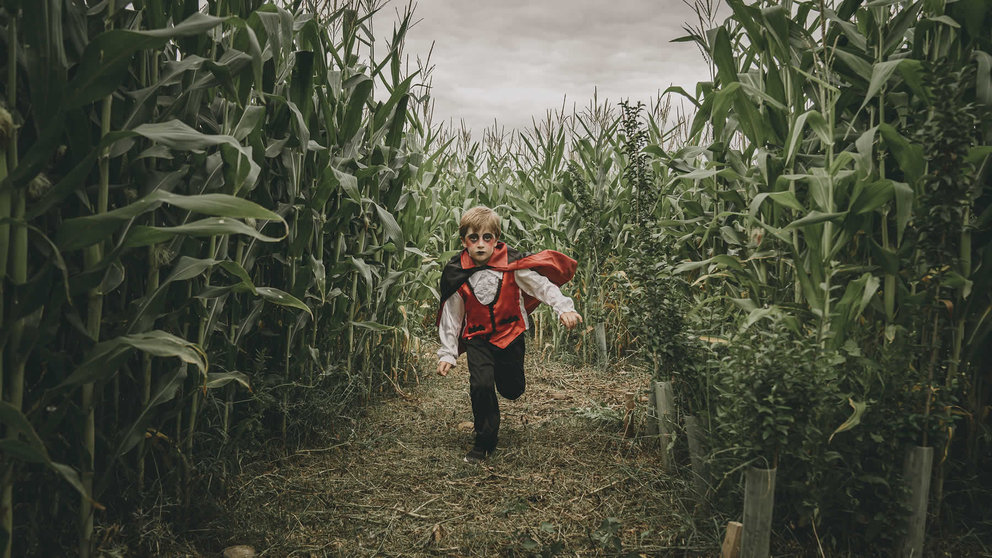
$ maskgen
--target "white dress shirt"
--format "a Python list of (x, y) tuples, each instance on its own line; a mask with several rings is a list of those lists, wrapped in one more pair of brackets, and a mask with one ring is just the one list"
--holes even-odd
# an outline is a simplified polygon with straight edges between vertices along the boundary
[[(528, 315), (524, 307), (523, 293), (525, 293), (552, 307), (558, 316), (566, 312), (574, 312), (574, 304), (571, 298), (565, 296), (557, 286), (544, 276), (530, 269), (521, 269), (513, 272), (517, 284), (521, 289), (520, 308), (526, 330), (530, 326)], [(459, 337), (465, 326), (465, 314), (464, 301), (457, 291), (447, 299), (442, 310), (439, 325), (439, 335), (442, 347), (438, 350), (439, 361), (455, 364), (458, 354), (458, 343)], [(471, 274), (469, 281), (478, 301), (484, 305), (492, 304), (497, 292), (497, 287), (504, 273), (491, 269), (485, 269)]]

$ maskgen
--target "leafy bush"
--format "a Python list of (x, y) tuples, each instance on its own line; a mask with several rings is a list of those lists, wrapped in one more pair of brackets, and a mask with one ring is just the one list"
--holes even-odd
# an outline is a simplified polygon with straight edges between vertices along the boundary
[[(741, 508), (739, 473), (746, 466), (777, 467), (775, 523), (796, 529), (796, 536), (814, 538), (833, 549), (890, 548), (904, 528), (906, 512), (902, 471), (906, 449), (918, 443), (925, 427), (934, 443), (940, 439), (939, 428), (924, 421), (925, 374), (909, 366), (921, 349), (904, 342), (885, 343), (869, 359), (851, 339), (840, 350), (824, 349), (815, 342), (815, 333), (791, 328), (784, 320), (761, 321), (734, 337), (725, 350), (714, 354), (703, 369), (713, 382), (712, 413), (707, 417), (712, 425), (711, 462), (718, 479), (717, 505), (728, 512)], [(936, 392), (933, 406), (950, 404), (945, 393)]]
[(821, 351), (811, 339), (797, 334), (778, 321), (766, 330), (753, 326), (732, 340), (727, 354), (716, 362), (712, 371), (717, 398), (713, 416), (721, 437), (734, 441), (740, 457), (757, 465), (772, 468), (777, 466), (783, 454), (811, 440), (822, 441), (829, 435), (830, 424), (838, 425), (836, 409), (843, 407), (845, 398), (839, 390), (837, 367), (844, 360), (839, 354)]
[(674, 380), (678, 402), (691, 412), (702, 405), (696, 371), (697, 364), (702, 361), (700, 344), (690, 335), (684, 316), (690, 302), (684, 280), (672, 274), (672, 246), (662, 231), (662, 224), (655, 211), (660, 193), (644, 150), (648, 136), (641, 119), (641, 105), (632, 106), (624, 101), (621, 105), (623, 111), (624, 149), (626, 160), (623, 179), (632, 196), (631, 221), (627, 275), (629, 282), (630, 302), (625, 312), (631, 332), (636, 336), (644, 358), (649, 360), (655, 377), (660, 380)]

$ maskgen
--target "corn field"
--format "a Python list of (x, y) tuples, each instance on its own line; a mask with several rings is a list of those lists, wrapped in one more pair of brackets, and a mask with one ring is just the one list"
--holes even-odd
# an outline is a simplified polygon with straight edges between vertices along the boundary
[(714, 75), (691, 91), (674, 87), (645, 108), (593, 98), (586, 106), (550, 111), (527, 130), (487, 129), (480, 137), (433, 122), (430, 65), (411, 68), (402, 46), (414, 12), (401, 9), (387, 35), (372, 25), (385, 6), (376, 0), (326, 3), (211, 0), (74, 2), (3, 0), (1, 13), (3, 109), (0, 113), (0, 359), (3, 555), (94, 553), (98, 532), (124, 515), (157, 506), (182, 515), (203, 490), (222, 490), (242, 452), (304, 443), (383, 394), (404, 392), (432, 368), (420, 346), (433, 338), (440, 267), (460, 247), (456, 233), (462, 211), (482, 203), (502, 214), (504, 239), (525, 251), (553, 248), (577, 257), (581, 265), (569, 292), (589, 327), (569, 334), (547, 309), (535, 314), (532, 351), (601, 367), (636, 365), (674, 383), (679, 406), (702, 421), (712, 438), (713, 515), (732, 516), (740, 468), (758, 462), (780, 467), (782, 521), (796, 525), (797, 538), (843, 552), (891, 548), (902, 518), (901, 452), (908, 444), (936, 447), (931, 519), (942, 533), (991, 519), (981, 503), (992, 488), (992, 367), (992, 204), (992, 8), (983, 0), (726, 0), (730, 16), (717, 22), (713, 3), (696, 0), (700, 26), (685, 26)]

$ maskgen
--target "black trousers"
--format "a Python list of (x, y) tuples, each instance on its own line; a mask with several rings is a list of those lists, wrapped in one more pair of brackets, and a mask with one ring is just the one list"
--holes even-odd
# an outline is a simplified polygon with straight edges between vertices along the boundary
[(476, 435), (475, 446), (489, 451), (497, 445), (500, 415), (496, 391), (504, 397), (513, 400), (523, 394), (525, 387), (524, 367), (525, 335), (521, 334), (503, 350), (486, 341), (479, 339), (465, 340), (470, 378), (470, 395), (474, 419), (474, 427)]

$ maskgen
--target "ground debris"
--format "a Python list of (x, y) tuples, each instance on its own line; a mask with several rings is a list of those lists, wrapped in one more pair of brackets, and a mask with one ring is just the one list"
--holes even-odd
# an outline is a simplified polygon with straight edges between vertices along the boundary
[(467, 370), (463, 361), (445, 378), (428, 377), (408, 390), (407, 397), (389, 399), (372, 406), (345, 442), (316, 443), (315, 449), (295, 451), (294, 458), (241, 477), (221, 523), (210, 527), (224, 538), (252, 543), (264, 556), (473, 556), (588, 555), (611, 554), (621, 547), (625, 553), (654, 555), (674, 542), (695, 536), (700, 553), (678, 550), (680, 557), (718, 553), (719, 541), (697, 540), (690, 513), (677, 502), (678, 480), (660, 476), (656, 450), (642, 438), (624, 438), (624, 408), (630, 392), (645, 393), (650, 379), (644, 372), (586, 369), (529, 357), (526, 393), (517, 401), (500, 400), (502, 419), (499, 449), (486, 463), (471, 466), (461, 460), (473, 441)]
[(223, 558), (253, 558), (257, 555), (253, 547), (244, 545), (236, 545), (225, 548), (222, 552)]

